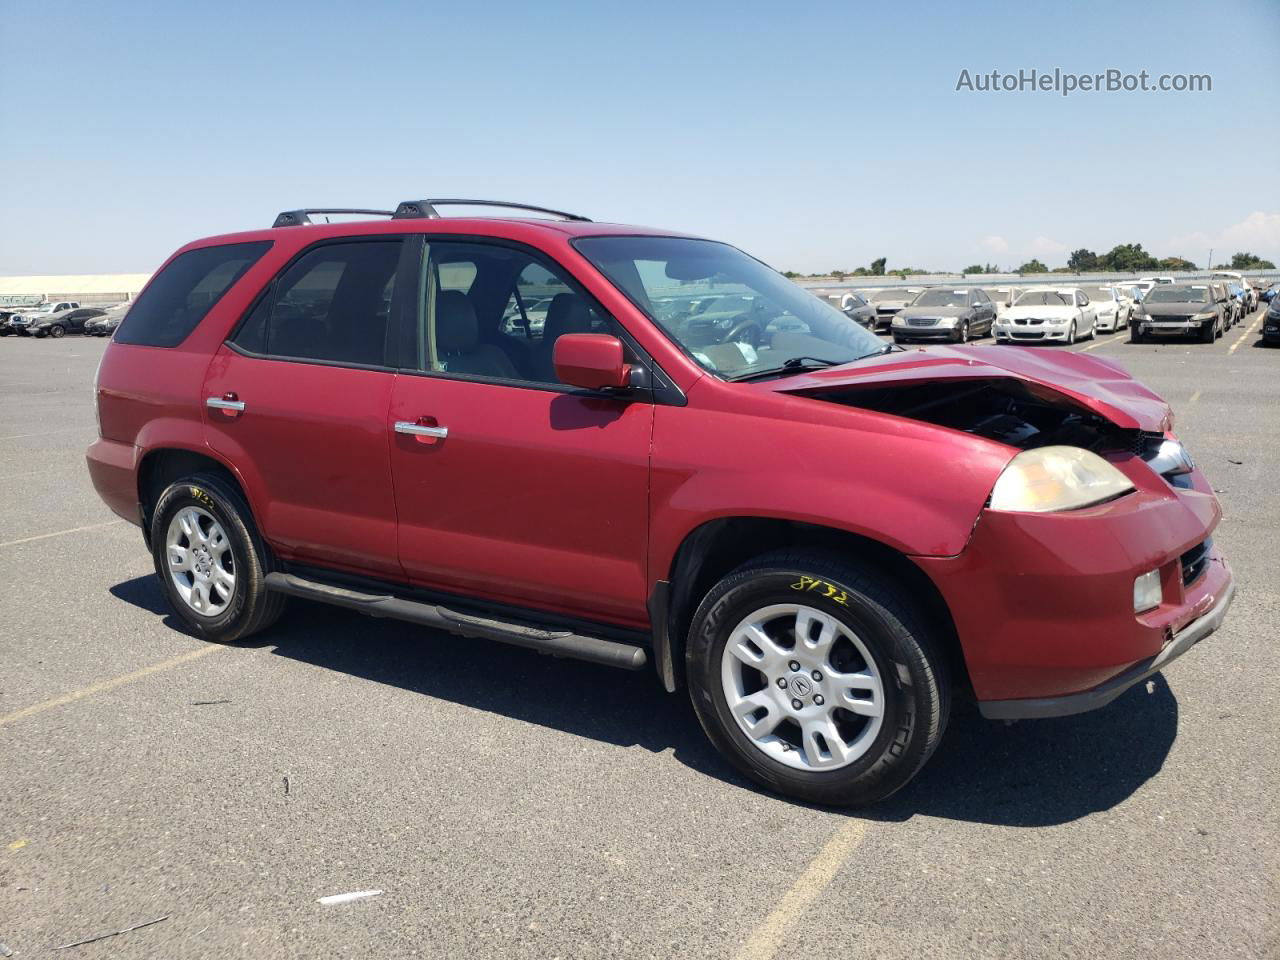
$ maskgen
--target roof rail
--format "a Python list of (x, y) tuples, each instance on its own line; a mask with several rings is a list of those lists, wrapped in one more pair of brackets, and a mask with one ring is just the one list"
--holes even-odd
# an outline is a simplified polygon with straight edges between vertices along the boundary
[(336, 208), (308, 208), (282, 212), (278, 215), (273, 223), (273, 228), (308, 225), (312, 223), (311, 216), (321, 214), (341, 214), (345, 215), (362, 214), (392, 217), (392, 211), (368, 209)]
[(398, 205), (392, 219), (427, 218), (439, 218), (441, 214), (434, 208), (444, 205), (492, 206), (548, 214), (570, 221), (591, 222), (587, 217), (553, 209), (525, 204), (488, 200), (466, 199), (426, 199), (402, 202)]

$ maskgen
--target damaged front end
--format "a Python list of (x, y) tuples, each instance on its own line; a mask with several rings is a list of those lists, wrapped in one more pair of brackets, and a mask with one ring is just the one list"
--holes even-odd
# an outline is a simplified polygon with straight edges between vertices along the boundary
[(1036, 383), (1004, 376), (985, 379), (950, 379), (890, 384), (843, 385), (837, 390), (808, 392), (809, 397), (919, 421), (980, 436), (1024, 451), (1049, 446), (1074, 446), (1100, 454), (1125, 451), (1140, 455), (1164, 438), (1162, 434), (1120, 426), (1070, 397)]

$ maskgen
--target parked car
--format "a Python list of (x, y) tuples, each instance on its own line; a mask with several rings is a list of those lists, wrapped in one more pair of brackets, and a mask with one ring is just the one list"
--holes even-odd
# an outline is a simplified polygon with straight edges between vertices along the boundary
[[(993, 719), (1035, 718), (1099, 708), (1162, 669), (1221, 625), (1233, 596), (1232, 572), (1211, 539), (1222, 513), (1209, 483), (1174, 436), (1169, 405), (1106, 358), (1069, 352), (1033, 357), (992, 347), (895, 350), (845, 315), (728, 244), (588, 221), (433, 217), (444, 201), (407, 201), (388, 221), (308, 225), (311, 211), (287, 211), (277, 227), (196, 241), (176, 252), (141, 293), (103, 353), (95, 388), (100, 434), (86, 452), (92, 484), (113, 511), (141, 527), (165, 598), (188, 629), (212, 642), (234, 641), (270, 628), (290, 595), (626, 669), (652, 665), (669, 692), (685, 685), (708, 737), (744, 775), (773, 790), (819, 803), (867, 804), (909, 782), (939, 743), (957, 689)], [(696, 296), (752, 305), (713, 342), (689, 340), (650, 306), (654, 297)], [(503, 335), (504, 309), (533, 275), (558, 287), (539, 338)], [(763, 321), (754, 347), (738, 335)], [(468, 279), (439, 285), (450, 269)]]
[(986, 287), (982, 288), (995, 306), (997, 318), (1001, 317), (1012, 305), (1023, 288), (1012, 286), (1001, 286), (999, 287)]
[(16, 310), (0, 310), (0, 337), (5, 337), (18, 332), (10, 328), (10, 321), (15, 317), (20, 316), (20, 312)]
[(1159, 287), (1151, 291), (1135, 314), (1131, 326), (1131, 342), (1140, 342), (1149, 337), (1161, 337), (1196, 335), (1204, 342), (1211, 343), (1225, 332), (1232, 307), (1225, 288), (1207, 283), (1187, 283)]
[(1143, 289), (1131, 283), (1116, 284), (1114, 288), (1121, 300), (1123, 308), (1125, 326), (1129, 324), (1135, 307), (1141, 303), (1145, 293)]
[(891, 329), (893, 317), (906, 306), (922, 291), (922, 287), (900, 288), (883, 289), (875, 291), (869, 297), (870, 304), (875, 307), (877, 312), (875, 330)]
[(127, 302), (107, 309), (102, 316), (87, 321), (84, 330), (85, 334), (95, 336), (112, 336), (126, 314), (131, 304)]
[(986, 336), (992, 330), (996, 314), (995, 306), (982, 288), (972, 287), (959, 288), (933, 287), (922, 291), (910, 303), (893, 317), (891, 326), (894, 343), (939, 340), (965, 344), (970, 338)]
[(1224, 285), (1235, 304), (1233, 323), (1238, 323), (1248, 316), (1253, 310), (1252, 292), (1250, 288), (1236, 281), (1228, 281)]
[(1280, 293), (1280, 283), (1275, 283), (1263, 289), (1260, 295), (1260, 299), (1268, 304), (1272, 303), (1278, 291)]
[(1247, 316), (1257, 307), (1258, 300), (1252, 284), (1241, 273), (1232, 271), (1215, 271), (1212, 275), (1212, 279), (1224, 282), (1229, 286), (1234, 285), (1239, 288), (1238, 296), (1242, 293), (1243, 314)]
[(1082, 287), (1085, 295), (1096, 310), (1096, 329), (1100, 332), (1114, 332), (1127, 326), (1132, 307), (1121, 297), (1117, 288), (1107, 285)]
[(34, 309), (25, 309), (9, 320), (10, 331), (22, 335), (30, 335), (34, 326), (81, 306), (77, 301), (58, 301), (44, 304)]
[(1157, 284), (1154, 280), (1146, 279), (1132, 281), (1128, 281), (1125, 283), (1138, 289), (1144, 298)]
[(1081, 337), (1094, 338), (1097, 322), (1097, 311), (1081, 288), (1073, 287), (1057, 288), (1037, 288), (1024, 291), (994, 328), (996, 342), (1062, 342), (1073, 344)]
[(1262, 332), (1262, 341), (1267, 344), (1280, 344), (1280, 300), (1273, 297), (1268, 302), (1268, 307), (1264, 317)]
[(853, 291), (842, 294), (840, 308), (843, 313), (865, 328), (872, 330), (876, 328), (877, 311), (861, 293)]
[(1233, 294), (1229, 284), (1221, 281), (1211, 281), (1209, 284), (1212, 298), (1214, 302), (1223, 304), (1223, 320), (1224, 332), (1240, 322), (1244, 315), (1243, 306), (1240, 300)]
[(1157, 285), (1172, 284), (1176, 281), (1173, 277), (1165, 276), (1155, 276), (1140, 278), (1138, 283), (1148, 283), (1154, 286)]
[(68, 334), (81, 334), (85, 332), (85, 325), (89, 321), (105, 315), (106, 311), (100, 308), (86, 308), (82, 307), (53, 314), (46, 318), (34, 320), (28, 328), (28, 332), (36, 337), (60, 338)]

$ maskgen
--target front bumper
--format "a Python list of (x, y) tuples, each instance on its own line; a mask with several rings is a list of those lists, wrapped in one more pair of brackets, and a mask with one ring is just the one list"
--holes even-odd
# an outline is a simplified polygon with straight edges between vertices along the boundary
[(1212, 324), (1214, 320), (1196, 321), (1160, 321), (1143, 321), (1139, 328), (1140, 332), (1145, 335), (1185, 336), (1202, 332), (1206, 324)]
[(1233, 581), (1229, 580), (1226, 589), (1209, 611), (1175, 634), (1160, 653), (1131, 667), (1095, 688), (1075, 694), (1055, 697), (979, 702), (981, 715), (990, 719), (1038, 719), (1077, 714), (1104, 707), (1130, 688), (1157, 673), (1220, 627), (1234, 598), (1236, 588)]
[(1046, 324), (1037, 325), (998, 325), (992, 330), (997, 341), (1028, 342), (1066, 342), (1070, 331), (1069, 325), (1064, 325), (1060, 327)]
[[(1102, 705), (1107, 695), (1140, 680), (1146, 668), (1173, 658), (1163, 652), (1174, 643), (1188, 644), (1183, 633), (1212, 612), (1232, 590), (1231, 568), (1216, 549), (1198, 550), (1211, 536), (1221, 516), (1219, 503), (1201, 472), (1191, 473), (1191, 489), (1174, 488), (1136, 457), (1112, 461), (1134, 482), (1135, 491), (1107, 503), (1056, 514), (983, 512), (964, 551), (955, 557), (916, 557), (915, 562), (932, 579), (950, 610), (975, 696), (982, 708), (1003, 716), (1047, 716), (1057, 706), (1072, 712)], [(1133, 584), (1136, 576), (1159, 569), (1163, 598), (1157, 608), (1137, 615), (1133, 610)], [(1216, 628), (1220, 618), (1204, 621)]]
[(890, 329), (895, 339), (907, 341), (933, 341), (954, 342), (959, 334), (959, 328), (955, 326), (917, 326), (894, 324)]

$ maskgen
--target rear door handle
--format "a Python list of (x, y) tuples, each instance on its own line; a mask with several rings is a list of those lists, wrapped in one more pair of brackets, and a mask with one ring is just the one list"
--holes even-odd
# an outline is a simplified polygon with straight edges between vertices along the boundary
[(210, 397), (206, 399), (206, 407), (213, 409), (226, 410), (240, 412), (245, 411), (245, 402), (235, 399), (235, 394), (228, 394), (223, 397)]
[(401, 434), (429, 437), (443, 439), (447, 437), (449, 432), (447, 427), (441, 426), (432, 426), (406, 421), (394, 421), (394, 431)]

